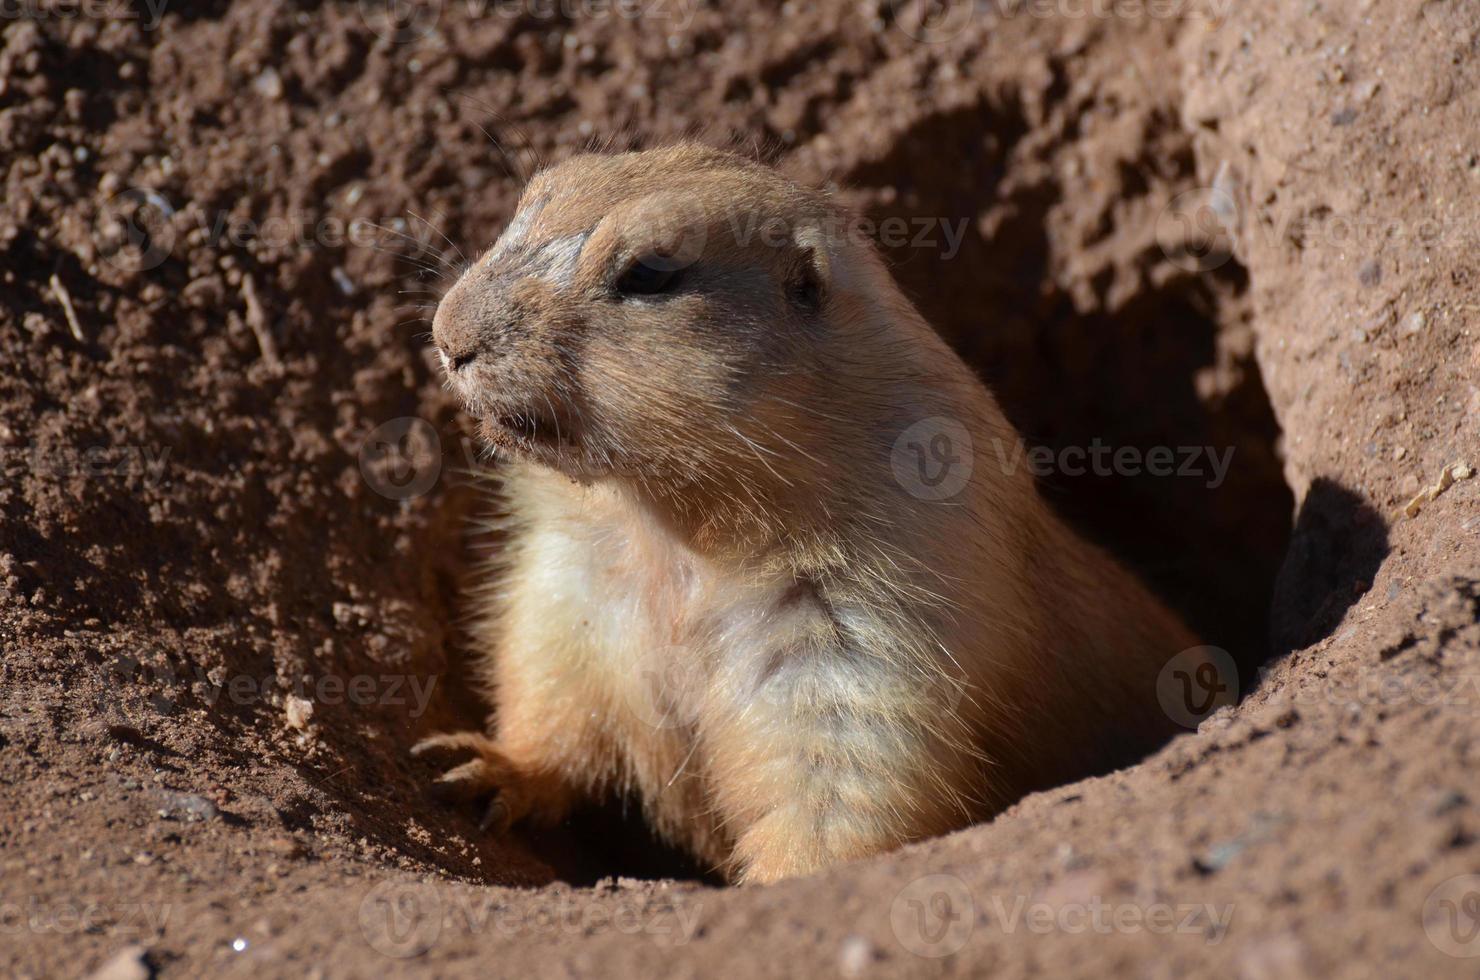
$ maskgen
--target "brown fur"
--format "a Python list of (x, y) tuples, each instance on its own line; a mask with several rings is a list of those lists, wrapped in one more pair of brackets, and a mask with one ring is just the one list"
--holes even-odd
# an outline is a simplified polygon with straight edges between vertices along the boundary
[[(1019, 439), (986, 389), (903, 297), (872, 247), (834, 235), (836, 206), (765, 167), (726, 153), (684, 144), (640, 153), (580, 156), (535, 177), (506, 236), (458, 281), (438, 308), (433, 331), (455, 389), (489, 440), (509, 453), (501, 488), (510, 542), (482, 597), (478, 652), (497, 705), (491, 733), (437, 737), (421, 748), (472, 750), (474, 759), (443, 777), (472, 793), (498, 793), (490, 822), (558, 818), (578, 798), (633, 792), (659, 832), (737, 880), (768, 881), (868, 855), (982, 819), (1029, 789), (1074, 776), (1145, 747), (1167, 729), (1154, 688), (1162, 664), (1197, 641), (1174, 616), (1096, 548), (1072, 536), (1041, 502), (1025, 468), (1008, 474), (986, 447)], [(890, 455), (902, 430), (937, 415), (960, 421), (974, 438), (976, 467), (963, 491), (950, 500), (920, 500), (895, 478)], [(682, 268), (675, 288), (659, 296), (619, 296), (613, 285), (634, 258), (656, 252)]]

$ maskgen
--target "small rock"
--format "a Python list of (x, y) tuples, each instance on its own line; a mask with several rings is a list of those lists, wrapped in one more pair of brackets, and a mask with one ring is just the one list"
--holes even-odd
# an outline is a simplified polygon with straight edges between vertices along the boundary
[(150, 980), (154, 975), (154, 970), (147, 958), (147, 950), (142, 946), (134, 945), (123, 948), (89, 976), (89, 980)]
[(854, 934), (843, 938), (838, 951), (838, 970), (843, 977), (854, 978), (864, 975), (877, 956), (872, 942), (864, 936)]
[(1457, 481), (1471, 479), (1476, 471), (1462, 460), (1445, 466), (1435, 483), (1417, 493), (1404, 508), (1404, 512), (1409, 519), (1417, 517), (1424, 505), (1435, 500)]
[(1215, 846), (1202, 855), (1193, 858), (1194, 869), (1203, 876), (1211, 875), (1224, 868), (1246, 848), (1245, 842), (1236, 839)]
[(184, 793), (161, 789), (160, 794), (162, 802), (158, 812), (163, 819), (182, 819), (188, 821), (198, 821), (214, 819), (220, 816), (217, 806), (209, 800), (197, 794)]
[(353, 296), (356, 288), (354, 283), (342, 267), (336, 266), (331, 271), (331, 277), (337, 287), (344, 296)]
[(33, 311), (25, 314), (22, 319), (23, 326), (38, 339), (47, 337), (52, 331), (50, 322), (42, 315)]
[(1364, 286), (1370, 287), (1379, 284), (1382, 278), (1382, 270), (1381, 265), (1377, 260), (1373, 259), (1362, 264), (1358, 271), (1359, 282)]
[(298, 731), (306, 730), (313, 714), (314, 706), (312, 702), (295, 695), (290, 695), (285, 698), (284, 706), (287, 726)]
[(1427, 325), (1427, 317), (1425, 313), (1421, 311), (1416, 311), (1405, 318), (1403, 330), (1406, 335), (1412, 335), (1417, 334), (1423, 331)]
[(256, 92), (263, 97), (276, 100), (283, 96), (283, 85), (281, 77), (273, 67), (267, 67), (253, 80), (253, 87)]

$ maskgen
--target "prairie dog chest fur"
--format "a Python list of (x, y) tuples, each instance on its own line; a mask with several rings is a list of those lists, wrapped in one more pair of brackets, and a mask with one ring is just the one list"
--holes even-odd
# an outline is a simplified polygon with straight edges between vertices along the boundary
[(565, 662), (552, 664), (594, 707), (601, 738), (613, 755), (599, 766), (590, 766), (589, 745), (580, 747), (569, 763), (598, 782), (607, 780), (657, 801), (680, 779), (704, 780), (707, 766), (704, 746), (694, 744), (702, 727), (713, 729), (748, 712), (762, 725), (769, 710), (782, 710), (787, 689), (809, 668), (808, 660), (836, 641), (836, 626), (816, 589), (777, 564), (739, 562), (723, 565), (694, 550), (670, 527), (615, 486), (582, 486), (551, 472), (520, 466), (506, 477), (504, 493), (527, 527), (518, 537), (516, 563), (531, 574), (505, 582), (513, 601), (495, 613), (505, 643), (529, 642)]
[[(971, 712), (960, 702), (968, 681), (920, 641), (934, 634), (927, 616), (915, 624), (919, 635), (897, 638), (898, 649), (870, 652), (865, 646), (906, 629), (882, 594), (867, 602), (846, 582), (818, 581), (779, 557), (771, 560), (701, 553), (619, 485), (581, 485), (546, 469), (516, 462), (505, 476), (502, 491), (513, 518), (508, 571), (488, 608), (489, 682), (499, 707), (500, 744), (517, 755), (535, 754), (554, 779), (596, 798), (616, 793), (637, 799), (656, 832), (732, 876), (753, 876), (761, 858), (787, 874), (816, 865), (828, 855), (862, 856), (896, 813), (915, 806), (912, 820), (936, 832), (960, 821), (973, 804), (961, 783), (982, 764), (962, 721)], [(827, 834), (798, 848), (794, 828), (822, 824)], [(529, 732), (543, 733), (539, 746), (520, 745)], [(536, 704), (544, 717), (525, 717)]]

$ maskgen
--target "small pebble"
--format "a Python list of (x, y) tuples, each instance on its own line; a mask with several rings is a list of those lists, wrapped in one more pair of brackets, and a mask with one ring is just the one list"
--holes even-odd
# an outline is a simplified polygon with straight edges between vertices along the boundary
[(854, 934), (843, 938), (838, 951), (838, 970), (843, 977), (852, 978), (863, 976), (875, 959), (875, 950), (872, 942), (864, 936)]
[(147, 952), (143, 946), (133, 945), (123, 948), (89, 976), (88, 980), (150, 980), (154, 975), (154, 971), (147, 959)]
[(283, 96), (283, 83), (281, 77), (273, 67), (267, 67), (255, 79), (253, 83), (254, 90), (263, 97), (276, 100)]
[(219, 816), (219, 811), (213, 802), (200, 795), (166, 790), (161, 792), (162, 803), (158, 810), (159, 816), (164, 819), (177, 819), (193, 822), (214, 819)]
[(312, 702), (294, 695), (288, 695), (285, 700), (286, 724), (291, 728), (297, 730), (306, 730), (313, 714), (314, 706)]

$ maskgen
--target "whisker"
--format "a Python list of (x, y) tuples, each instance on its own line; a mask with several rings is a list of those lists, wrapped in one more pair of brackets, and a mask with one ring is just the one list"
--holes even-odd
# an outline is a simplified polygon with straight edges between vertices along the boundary
[(376, 245), (371, 245), (370, 248), (375, 251), (380, 252), (400, 261), (404, 262), (430, 275), (440, 279), (446, 276), (446, 270), (442, 269), (419, 262), (403, 253)]
[[(473, 124), (488, 138), (498, 152), (507, 173), (521, 186), (527, 184), (532, 174), (542, 167), (536, 158), (536, 166), (530, 170), (521, 169), (517, 157), (511, 159), (509, 152), (499, 140), (485, 127), (479, 122), (473, 119)], [(504, 118), (497, 108), (466, 93), (459, 93), (459, 98), (466, 103), (471, 104), (483, 110), (506, 127), (513, 128), (527, 147), (529, 143), (528, 135)]]
[[(424, 255), (429, 255), (433, 257), (442, 270), (451, 270), (460, 271), (458, 265), (443, 252), (435, 248), (428, 242), (392, 228), (368, 222), (369, 227), (382, 231), (415, 246), (418, 258)], [(391, 252), (381, 246), (372, 243), (371, 247), (392, 254), (404, 254)], [(432, 269), (429, 264), (425, 268)]]
[(470, 264), (461, 249), (439, 228), (435, 226), (425, 218), (408, 208), (408, 213), (442, 238), (458, 255), (462, 262), (462, 267), (459, 272), (464, 271)]

